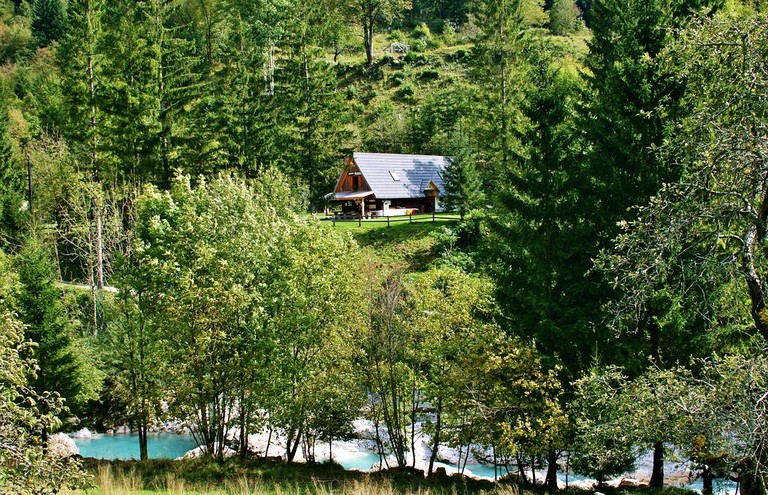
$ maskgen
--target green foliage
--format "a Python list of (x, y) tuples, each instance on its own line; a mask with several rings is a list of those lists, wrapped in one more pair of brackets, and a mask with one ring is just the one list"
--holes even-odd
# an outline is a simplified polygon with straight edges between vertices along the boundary
[(549, 28), (552, 33), (558, 35), (568, 35), (579, 31), (583, 26), (581, 18), (581, 12), (574, 0), (554, 0), (549, 12)]
[(48, 46), (51, 42), (59, 40), (64, 32), (66, 20), (66, 16), (65, 7), (62, 0), (32, 0), (32, 32), (40, 46)]
[(474, 209), (482, 207), (485, 196), (482, 190), (482, 182), (476, 166), (477, 156), (466, 141), (464, 135), (458, 134), (455, 140), (454, 148), (443, 175), (444, 190), (443, 203), (445, 208), (449, 211), (457, 211), (460, 215), (462, 221), (467, 213)]
[(618, 368), (612, 367), (604, 369), (593, 367), (587, 375), (575, 382), (575, 396), (570, 410), (576, 432), (572, 462), (575, 471), (595, 477), (601, 485), (607, 477), (632, 469), (634, 460), (632, 431), (628, 430), (622, 421), (631, 403), (623, 392), (628, 386), (627, 379)]
[(514, 102), (520, 99), (523, 86), (518, 83), (521, 73), (520, 54), (525, 30), (524, 9), (524, 0), (484, 0), (477, 3), (475, 11), (476, 22), (481, 30), (473, 48), (473, 62), (474, 76), (478, 80), (481, 93), (479, 103), (475, 109), (475, 129), (479, 136), (479, 148), (482, 152), (481, 159), (481, 171), (487, 183), (491, 183), (492, 177), (509, 169), (517, 144), (515, 137), (516, 126), (519, 120), (519, 114)]
[(61, 292), (54, 283), (54, 267), (46, 250), (35, 239), (29, 238), (17, 258), (19, 278), (18, 309), (20, 319), (26, 326), (25, 336), (35, 343), (34, 358), (39, 368), (36, 378), (30, 379), (30, 384), (38, 394), (57, 392), (61, 396), (70, 412), (76, 415), (81, 411), (87, 401), (96, 398), (101, 387), (102, 375), (98, 368), (98, 363), (93, 362), (78, 344), (72, 333), (72, 325), (62, 300)]
[(0, 104), (0, 237), (2, 245), (6, 247), (17, 245), (24, 221), (27, 217), (24, 206), (25, 194), (24, 182), (20, 173), (18, 164), (12, 152), (10, 137), (8, 133), (9, 127), (9, 120), (8, 109)]
[(5, 62), (14, 61), (25, 58), (34, 50), (34, 40), (29, 20), (20, 16), (16, 16), (0, 21), (0, 61)]
[(549, 365), (562, 364), (571, 377), (575, 377), (589, 359), (587, 357), (598, 341), (601, 347), (609, 342), (610, 336), (590, 330), (591, 322), (600, 318), (596, 276), (587, 276), (594, 250), (594, 232), (586, 218), (591, 216), (579, 206), (588, 195), (589, 182), (584, 175), (581, 145), (576, 128), (576, 108), (580, 85), (577, 79), (561, 69), (557, 53), (546, 43), (529, 42), (525, 48), (529, 63), (526, 84), (526, 95), (521, 110), (526, 119), (520, 133), (524, 147), (517, 159), (520, 163), (498, 176), (496, 187), (496, 205), (500, 214), (489, 221), (491, 234), (484, 242), (490, 270), (496, 280), (501, 306), (510, 318), (509, 329), (518, 336), (535, 336), (538, 349), (545, 355)]
[[(282, 176), (270, 171), (251, 184), (224, 176), (192, 186), (189, 177), (179, 176), (168, 193), (151, 189), (138, 200), (139, 226), (130, 276), (125, 282), (140, 298), (139, 325), (134, 331), (148, 332), (145, 337), (160, 349), (149, 351), (163, 361), (173, 413), (194, 419), (196, 435), (208, 454), (221, 458), (226, 432), (236, 424), (245, 437), (250, 426), (262, 426), (261, 411), (269, 411), (270, 426), (282, 430), (288, 437), (288, 459), (292, 459), (304, 438), (318, 439), (342, 435), (355, 413), (361, 393), (349, 378), (350, 364), (356, 351), (348, 334), (354, 327), (352, 284), (346, 272), (327, 269), (340, 259), (353, 260), (354, 246), (346, 236), (336, 234), (314, 222), (306, 223), (295, 216), (294, 199)], [(149, 407), (156, 396), (157, 370), (144, 370), (144, 388), (142, 407)], [(120, 359), (127, 371), (143, 372), (126, 357)], [(241, 414), (235, 416), (230, 412), (236, 403)]]
[(80, 469), (80, 464), (72, 458), (59, 455), (46, 448), (43, 433), (59, 427), (60, 422), (57, 416), (63, 409), (63, 401), (55, 392), (35, 390), (30, 381), (37, 381), (45, 371), (38, 366), (32, 355), (38, 352), (35, 344), (24, 337), (24, 324), (14, 317), (12, 302), (18, 290), (15, 275), (11, 269), (12, 263), (8, 255), (0, 254), (0, 291), (2, 295), (2, 324), (0, 328), (0, 416), (0, 441), (4, 447), (0, 451), (0, 463), (3, 467), (0, 477), (0, 491), (11, 493), (54, 493), (63, 487), (86, 488), (90, 480)]

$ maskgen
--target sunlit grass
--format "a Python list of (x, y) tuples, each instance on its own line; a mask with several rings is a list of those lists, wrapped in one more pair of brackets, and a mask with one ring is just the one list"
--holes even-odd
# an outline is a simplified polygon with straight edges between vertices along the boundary
[(116, 469), (109, 465), (104, 465), (99, 467), (96, 479), (97, 488), (89, 491), (68, 492), (73, 495), (258, 495), (467, 495), (471, 493), (479, 495), (521, 495), (521, 491), (514, 485), (500, 484), (487, 489), (470, 489), (465, 485), (454, 483), (449, 485), (399, 484), (391, 479), (379, 477), (367, 477), (342, 481), (316, 479), (305, 482), (295, 480), (282, 483), (269, 483), (255, 477), (243, 475), (219, 482), (188, 483), (171, 473), (166, 473), (164, 477), (148, 481), (135, 470)]

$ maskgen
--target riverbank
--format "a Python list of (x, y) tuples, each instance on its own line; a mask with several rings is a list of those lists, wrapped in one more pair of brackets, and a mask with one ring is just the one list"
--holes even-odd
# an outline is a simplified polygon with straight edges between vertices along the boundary
[[(361, 419), (354, 421), (354, 438), (315, 444), (313, 458), (319, 463), (333, 462), (348, 470), (369, 471), (385, 470), (397, 464), (393, 456), (380, 459), (376, 452), (375, 439), (376, 433), (371, 422)], [(472, 447), (468, 453), (443, 445), (439, 448), (434, 470), (441, 469), (448, 476), (459, 474), (472, 478), (492, 481), (511, 473), (517, 473), (517, 468), (502, 466), (496, 468), (485, 461), (493, 455), (478, 446)], [(82, 456), (103, 459), (122, 460), (139, 459), (138, 440), (135, 435), (128, 435), (126, 428), (117, 428), (105, 434), (94, 434), (84, 429), (71, 434)], [(148, 444), (151, 458), (199, 458), (202, 452), (190, 435), (188, 426), (180, 421), (172, 421), (154, 428), (159, 433), (151, 434)], [(248, 436), (248, 448), (252, 457), (259, 458), (265, 457), (285, 459), (285, 439), (276, 433), (265, 430)], [(650, 454), (639, 459), (635, 470), (607, 481), (606, 485), (613, 488), (646, 486), (651, 474), (652, 458)], [(409, 463), (415, 469), (427, 473), (431, 453), (431, 439), (418, 424), (414, 430), (416, 435), (412, 451), (407, 454)], [(558, 489), (574, 488), (586, 490), (595, 489), (596, 480), (562, 470), (568, 465), (563, 458), (558, 476)], [(680, 487), (691, 484), (690, 473), (685, 464), (665, 463), (666, 485)], [(546, 473), (542, 468), (535, 471), (526, 470), (527, 479), (542, 482)], [(228, 435), (229, 443), (234, 444), (239, 437), (239, 431), (233, 428)], [(299, 449), (294, 461), (300, 463), (306, 462), (307, 453)], [(379, 436), (386, 439), (386, 430), (379, 430)], [(226, 449), (227, 454), (234, 454), (234, 450)]]
[[(132, 461), (107, 461), (85, 460), (85, 467), (94, 477), (97, 487), (86, 495), (305, 495), (545, 495), (545, 489), (523, 490), (509, 481), (494, 482), (458, 476), (435, 475), (428, 478), (410, 470), (389, 470), (373, 472), (348, 471), (336, 464), (288, 464), (277, 460), (253, 459), (243, 462), (233, 458), (218, 462), (207, 459), (153, 460), (143, 463)], [(693, 495), (691, 491), (675, 488), (666, 488), (662, 491), (646, 488), (606, 488), (601, 491), (607, 495)], [(563, 493), (578, 495), (593, 492), (572, 488)]]

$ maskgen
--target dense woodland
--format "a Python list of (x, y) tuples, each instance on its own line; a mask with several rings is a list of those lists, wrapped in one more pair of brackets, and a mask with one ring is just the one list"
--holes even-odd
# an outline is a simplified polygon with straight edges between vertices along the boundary
[[(50, 457), (43, 447), (48, 434), (81, 424), (97, 429), (127, 424), (140, 433), (143, 459), (150, 425), (173, 417), (188, 420), (211, 457), (223, 458), (227, 432), (238, 429), (240, 447), (249, 433), (266, 427), (286, 437), (288, 462), (300, 451), (312, 462), (316, 443), (349, 436), (353, 419), (366, 417), (387, 432), (376, 444), (402, 467), (411, 465), (413, 424), (424, 423), (434, 444), (493, 453), (485, 460), (510, 467), (526, 485), (526, 468), (548, 469), (544, 485), (556, 489), (555, 470), (559, 462), (600, 481), (628, 469), (643, 452), (654, 452), (653, 487), (664, 484), (664, 456), (690, 461), (710, 492), (713, 478), (737, 474), (743, 495), (765, 494), (768, 471), (766, 404), (768, 393), (768, 20), (761, 0), (0, 0), (0, 307), (0, 490), (32, 491), (82, 482), (76, 460)], [(412, 265), (382, 254), (346, 230), (318, 220), (347, 154), (354, 151), (451, 155), (446, 203), (461, 219), (432, 233), (428, 259)], [(394, 42), (409, 44), (408, 54), (384, 51)]]

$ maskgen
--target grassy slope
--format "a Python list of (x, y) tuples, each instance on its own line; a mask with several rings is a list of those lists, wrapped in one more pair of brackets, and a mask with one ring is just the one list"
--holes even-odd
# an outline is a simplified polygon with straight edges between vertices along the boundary
[[(428, 215), (414, 216), (411, 221), (403, 221), (393, 222), (389, 228), (385, 222), (369, 222), (363, 221), (359, 226), (357, 222), (336, 222), (334, 229), (349, 231), (362, 247), (372, 250), (376, 258), (389, 265), (395, 266), (407, 272), (413, 272), (425, 270), (428, 265), (439, 256), (434, 250), (436, 239), (432, 234), (435, 230), (455, 225), (459, 215), (447, 214), (439, 214), (440, 218), (432, 222), (432, 217)], [(453, 218), (448, 221), (444, 218)]]

